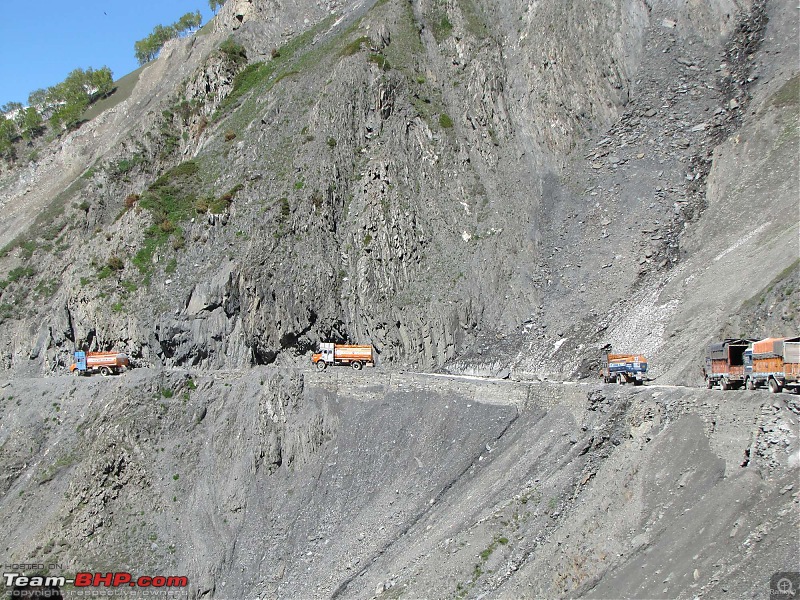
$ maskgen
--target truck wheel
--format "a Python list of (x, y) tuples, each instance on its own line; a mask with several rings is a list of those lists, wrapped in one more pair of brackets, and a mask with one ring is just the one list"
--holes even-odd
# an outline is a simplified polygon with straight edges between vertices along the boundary
[(323, 360), (319, 360), (316, 364), (316, 369), (319, 371), (323, 371), (326, 369), (327, 363)]
[(720, 388), (722, 391), (726, 391), (730, 389), (730, 387), (729, 383), (726, 379), (722, 378), (720, 380)]
[(617, 376), (617, 383), (620, 385), (624, 385), (626, 382), (624, 375), (621, 375), (621, 374)]
[(751, 378), (747, 378), (745, 385), (746, 389), (751, 390), (755, 390), (756, 386), (754, 380)]
[(770, 392), (773, 393), (780, 393), (782, 389), (782, 387), (778, 382), (778, 381), (773, 378), (770, 378), (768, 383)]
[(708, 389), (712, 389), (713, 385), (713, 383), (711, 379), (710, 378), (706, 378), (705, 382), (706, 384), (706, 388)]
[(112, 372), (110, 368), (108, 367), (102, 367), (100, 371), (102, 376), (106, 377), (112, 374)]
[(357, 371), (360, 370), (362, 367), (362, 365), (360, 361), (353, 361), (351, 364), (352, 369)]

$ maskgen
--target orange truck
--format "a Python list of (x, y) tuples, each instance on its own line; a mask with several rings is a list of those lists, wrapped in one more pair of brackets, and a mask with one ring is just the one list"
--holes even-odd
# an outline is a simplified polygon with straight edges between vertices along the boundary
[(717, 384), (723, 390), (739, 388), (745, 384), (745, 354), (751, 346), (754, 340), (728, 338), (718, 342), (713, 343), (708, 346), (706, 357), (706, 365), (703, 371), (706, 387), (710, 389)]
[(632, 383), (635, 385), (642, 385), (644, 381), (644, 376), (648, 367), (647, 359), (643, 355), (629, 354), (612, 354), (606, 351), (601, 358), (601, 375), (606, 383), (611, 383), (616, 382), (620, 384)]
[(99, 373), (104, 376), (121, 373), (129, 367), (129, 359), (126, 354), (117, 352), (87, 352), (79, 351), (74, 353), (74, 362), (70, 367), (70, 373), (77, 375), (88, 375)]
[(779, 393), (784, 388), (800, 388), (800, 337), (792, 338), (768, 338), (755, 342), (744, 353), (745, 386), (752, 390), (766, 385), (772, 393)]
[(319, 371), (325, 370), (329, 365), (349, 365), (355, 370), (359, 370), (364, 366), (374, 366), (374, 357), (372, 345), (343, 345), (331, 343), (320, 343), (320, 351), (312, 355), (312, 362)]

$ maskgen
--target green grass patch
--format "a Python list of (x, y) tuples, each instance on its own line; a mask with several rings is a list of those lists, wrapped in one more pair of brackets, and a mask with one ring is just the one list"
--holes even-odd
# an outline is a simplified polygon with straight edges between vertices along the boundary
[(442, 14), (438, 11), (436, 11), (431, 19), (432, 25), (432, 32), (435, 39), (438, 43), (440, 43), (450, 36), (453, 30), (453, 26), (446, 14)]
[[(210, 211), (213, 214), (222, 214), (226, 212), (230, 206), (237, 193), (243, 189), (243, 184), (238, 184), (218, 198), (208, 199), (197, 201), (194, 208), (200, 212)], [(205, 201), (206, 208), (204, 211), (200, 211)]]
[(126, 280), (121, 280), (119, 283), (120, 285), (126, 292), (131, 293), (135, 292), (138, 288), (138, 285), (134, 282)]
[[(252, 91), (257, 89), (261, 94), (268, 92), (273, 86), (284, 78), (300, 73), (307, 67), (318, 64), (323, 49), (319, 47), (310, 52), (300, 52), (310, 44), (316, 34), (329, 26), (335, 20), (335, 16), (330, 16), (315, 26), (297, 36), (272, 53), (273, 59), (266, 63), (262, 62), (250, 64), (235, 76), (233, 88), (231, 92), (220, 104), (214, 116), (215, 121), (245, 103), (243, 97)], [(250, 110), (236, 119), (245, 127), (253, 116)]]
[(226, 58), (229, 61), (235, 64), (242, 64), (247, 62), (247, 55), (243, 46), (235, 41), (232, 37), (229, 37), (220, 45), (219, 49)]
[(288, 70), (290, 71), (283, 72), (276, 77), (273, 83), (274, 86), (284, 79), (290, 77), (300, 74), (300, 72), (296, 70)]
[(439, 119), (439, 125), (445, 129), (449, 129), (453, 127), (453, 122), (451, 118), (445, 113), (441, 113)]
[(22, 259), (26, 261), (30, 259), (37, 248), (37, 243), (33, 240), (27, 240), (29, 241), (22, 242), (19, 246), (21, 251), (21, 255)]
[(148, 274), (152, 269), (154, 255), (161, 246), (167, 243), (172, 236), (183, 237), (178, 223), (190, 217), (196, 209), (197, 201), (197, 191), (202, 184), (199, 165), (196, 161), (190, 160), (172, 168), (154, 182), (141, 196), (138, 205), (152, 213), (153, 223), (145, 230), (144, 243), (131, 261), (142, 273)]
[(122, 159), (110, 167), (110, 174), (113, 176), (122, 177), (138, 165), (144, 162), (144, 156), (140, 154), (134, 154), (131, 158)]
[(773, 95), (771, 101), (773, 105), (780, 108), (800, 105), (800, 75), (797, 75), (788, 81)]
[(763, 304), (767, 301), (769, 294), (777, 287), (783, 285), (785, 280), (797, 275), (800, 270), (800, 259), (798, 259), (784, 269), (766, 286), (757, 293), (744, 302), (742, 306), (747, 312)]
[(98, 270), (97, 277), (98, 280), (102, 280), (107, 278), (114, 272), (108, 265), (104, 265)]
[(384, 55), (379, 53), (369, 53), (368, 61), (377, 65), (381, 70), (386, 71), (390, 71), (391, 67), (388, 61)]
[(166, 221), (175, 223), (190, 216), (196, 197), (196, 190), (200, 183), (198, 175), (199, 167), (198, 162), (190, 160), (171, 169), (159, 178), (141, 195), (139, 204), (142, 208), (150, 211), (154, 215), (154, 219), (159, 225)]
[(261, 62), (253, 63), (248, 65), (234, 77), (233, 88), (229, 95), (221, 102), (215, 115), (215, 120), (231, 110), (239, 104), (243, 96), (255, 88), (265, 84), (273, 74), (280, 73), (272, 85), (273, 85), (285, 77), (298, 73), (297, 69), (287, 69), (295, 54), (312, 40), (317, 30), (329, 23), (332, 18), (328, 18), (317, 26), (296, 37), (275, 52), (272, 60), (267, 63)]
[(233, 87), (231, 92), (226, 96), (220, 104), (215, 115), (215, 119), (232, 109), (245, 94), (260, 84), (266, 81), (275, 71), (275, 67), (271, 63), (257, 62), (248, 65), (234, 77)]
[(344, 57), (353, 55), (361, 51), (365, 45), (368, 49), (371, 44), (370, 38), (366, 36), (361, 36), (344, 46), (344, 47), (339, 54)]
[(161, 239), (150, 227), (145, 234), (145, 239), (141, 247), (134, 256), (132, 260), (133, 265), (137, 267), (141, 273), (148, 273), (152, 270), (153, 262), (153, 258), (157, 249), (165, 240)]
[(16, 267), (10, 271), (6, 279), (6, 282), (9, 283), (15, 282), (31, 277), (35, 274), (35, 270), (31, 267)]

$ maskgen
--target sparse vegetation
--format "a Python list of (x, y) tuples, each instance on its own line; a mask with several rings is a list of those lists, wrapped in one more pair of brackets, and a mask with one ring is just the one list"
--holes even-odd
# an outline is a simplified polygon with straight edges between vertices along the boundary
[(796, 75), (782, 86), (772, 97), (772, 104), (777, 107), (784, 107), (800, 105), (800, 75)]
[(226, 58), (229, 61), (237, 65), (247, 63), (247, 55), (243, 46), (235, 41), (234, 41), (232, 37), (228, 37), (220, 46), (220, 50)]
[[(26, 278), (32, 277), (35, 273), (35, 270), (31, 267), (24, 267), (20, 266), (12, 269), (9, 273), (5, 281), (5, 284), (16, 282)], [(6, 287), (3, 284), (2, 287)]]
[(351, 56), (359, 52), (365, 47), (369, 48), (371, 43), (370, 37), (365, 36), (361, 36), (349, 43), (342, 49), (341, 54), (343, 56)]
[(63, 127), (69, 130), (76, 128), (80, 124), (84, 112), (91, 103), (111, 93), (113, 89), (113, 78), (111, 70), (107, 67), (96, 70), (90, 68), (86, 70), (80, 69), (73, 70), (64, 81), (50, 88), (45, 91), (41, 110), (52, 114), (49, 119), (54, 130), (58, 131)]
[(269, 64), (262, 62), (256, 62), (248, 65), (234, 77), (233, 88), (220, 104), (217, 111), (217, 116), (223, 114), (237, 104), (240, 98), (252, 89), (270, 77), (274, 72), (274, 68)]
[(218, 9), (224, 5), (225, 4), (225, 0), (208, 0), (208, 4), (210, 9), (216, 14)]
[(282, 218), (286, 219), (290, 216), (291, 212), (290, 206), (287, 198), (285, 196), (279, 200), (280, 212)]
[(152, 268), (154, 255), (158, 247), (166, 243), (173, 234), (177, 237), (182, 237), (182, 232), (177, 224), (190, 216), (197, 208), (197, 200), (196, 191), (200, 184), (198, 173), (199, 165), (194, 161), (188, 161), (175, 167), (157, 179), (141, 196), (138, 205), (152, 213), (153, 224), (147, 228), (143, 245), (131, 261), (143, 273), (148, 273)]
[(453, 26), (446, 14), (437, 14), (432, 20), (432, 30), (435, 40), (440, 43), (452, 34)]
[(369, 53), (368, 61), (377, 65), (381, 70), (385, 71), (389, 71), (391, 67), (388, 61), (384, 55), (379, 53)]
[[(227, 211), (230, 205), (238, 192), (244, 187), (243, 184), (238, 184), (218, 198), (206, 201), (206, 210), (211, 212), (213, 214), (221, 214)], [(202, 206), (202, 201), (195, 206), (200, 207)]]
[[(299, 50), (309, 44), (318, 30), (325, 27), (332, 21), (334, 17), (329, 17), (314, 27), (297, 36), (280, 48), (274, 49), (271, 53), (272, 60), (268, 62), (258, 62), (249, 64), (235, 76), (232, 90), (220, 104), (214, 116), (215, 119), (219, 119), (239, 105), (245, 95), (258, 86), (263, 86), (267, 89), (285, 77), (301, 72), (307, 57), (302, 57), (292, 65), (292, 61)], [(277, 73), (276, 78), (267, 87), (266, 82)]]
[(198, 29), (202, 23), (202, 16), (199, 10), (193, 13), (186, 13), (177, 21), (169, 26), (157, 25), (147, 37), (135, 42), (134, 47), (134, 54), (140, 66), (155, 59), (166, 42), (177, 37)]
[(140, 154), (136, 154), (131, 157), (126, 159), (122, 159), (112, 166), (109, 171), (112, 176), (121, 177), (125, 175), (130, 171), (140, 164), (144, 162), (144, 156)]
[(125, 266), (124, 261), (120, 258), (115, 255), (108, 258), (107, 265), (111, 271), (119, 271), (123, 270)]

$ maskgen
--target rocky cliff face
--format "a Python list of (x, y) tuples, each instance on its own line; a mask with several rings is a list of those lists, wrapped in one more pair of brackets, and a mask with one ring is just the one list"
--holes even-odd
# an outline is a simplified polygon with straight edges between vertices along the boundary
[[(7, 221), (7, 233), (36, 218), (36, 205), (47, 207), (3, 258), (12, 275), (4, 292), (5, 365), (13, 369), (56, 371), (75, 346), (124, 349), (146, 364), (240, 367), (304, 355), (321, 339), (369, 341), (385, 362), (481, 371), (513, 368), (564, 377), (578, 374), (603, 343), (636, 347), (658, 357), (684, 292), (660, 293), (683, 272), (698, 279), (713, 239), (730, 245), (752, 233), (751, 246), (772, 233), (748, 207), (770, 202), (788, 209), (796, 192), (794, 72), (788, 64), (761, 78), (769, 48), (760, 50), (764, 36), (791, 40), (792, 19), (768, 20), (788, 8), (723, 2), (699, 5), (612, 1), (601, 6), (548, 2), (497, 6), (476, 2), (283, 5), (244, 1), (227, 3), (209, 33), (171, 45), (144, 71), (130, 98), (73, 134), (40, 165), (7, 176), (8, 203), (31, 208)], [(742, 161), (741, 132), (781, 129), (761, 144), (785, 159), (786, 169), (740, 199), (730, 199), (731, 165)], [(509, 336), (522, 355), (509, 354), (496, 369), (468, 357), (481, 345)], [(685, 344), (701, 345), (725, 328), (721, 320), (687, 332)], [(771, 262), (771, 279), (791, 265), (791, 227), (782, 257)], [(714, 292), (732, 315), (748, 299), (721, 289)], [(728, 204), (721, 218), (712, 211), (717, 196)], [(796, 327), (796, 311), (781, 309), (788, 317), (784, 330)], [(760, 177), (761, 168), (741, 170), (744, 178)], [(32, 201), (12, 196), (24, 185)], [(792, 53), (783, 46), (777, 65)]]

